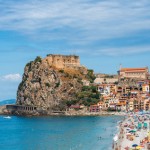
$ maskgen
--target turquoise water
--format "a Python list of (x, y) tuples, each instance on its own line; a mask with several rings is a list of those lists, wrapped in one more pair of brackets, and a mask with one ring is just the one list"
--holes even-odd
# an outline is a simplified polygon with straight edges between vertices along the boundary
[[(115, 116), (95, 117), (20, 117), (12, 116), (11, 119), (7, 119), (3, 118), (5, 116), (0, 116), (0, 150), (111, 150), (113, 137), (112, 134), (115, 134), (116, 130), (117, 122), (121, 120), (124, 117)], [(102, 139), (99, 138), (101, 135)]]

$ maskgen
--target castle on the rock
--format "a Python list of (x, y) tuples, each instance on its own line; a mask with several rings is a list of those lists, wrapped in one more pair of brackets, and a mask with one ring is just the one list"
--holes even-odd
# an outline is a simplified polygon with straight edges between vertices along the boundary
[(50, 65), (59, 69), (71, 68), (82, 67), (80, 64), (80, 61), (79, 56), (73, 55), (57, 55), (49, 54), (45, 59)]

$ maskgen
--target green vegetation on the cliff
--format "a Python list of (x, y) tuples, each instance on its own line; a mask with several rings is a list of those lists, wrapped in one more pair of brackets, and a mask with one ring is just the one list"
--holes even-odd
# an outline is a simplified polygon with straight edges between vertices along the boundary
[(34, 61), (35, 63), (40, 62), (42, 62), (42, 58), (39, 56), (38, 55)]
[(98, 103), (100, 99), (100, 95), (98, 91), (97, 90), (96, 86), (83, 86), (81, 92), (78, 92), (77, 95), (77, 99), (80, 100), (80, 104), (84, 104), (85, 106), (89, 106), (95, 104), (97, 104)]
[(90, 70), (86, 70), (88, 71), (86, 76), (87, 78), (90, 82), (91, 83), (93, 83), (96, 78), (95, 74), (94, 76), (94, 71), (92, 69), (88, 69)]
[(95, 104), (97, 104), (100, 100), (101, 95), (98, 92), (96, 86), (83, 86), (80, 92), (77, 93), (75, 99), (70, 101), (69, 100), (65, 100), (60, 103), (59, 107), (61, 110), (65, 110), (66, 108), (71, 106), (72, 105), (82, 105), (89, 106)]

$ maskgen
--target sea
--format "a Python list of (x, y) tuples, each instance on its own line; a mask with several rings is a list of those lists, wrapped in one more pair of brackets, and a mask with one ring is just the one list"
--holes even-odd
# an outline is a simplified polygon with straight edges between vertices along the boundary
[(121, 116), (106, 116), (72, 117), (57, 116), (53, 117), (24, 117), (12, 116), (8, 117), (4, 116), (0, 116), (0, 150), (112, 150), (112, 144), (113, 138), (117, 131), (118, 122), (124, 118)]

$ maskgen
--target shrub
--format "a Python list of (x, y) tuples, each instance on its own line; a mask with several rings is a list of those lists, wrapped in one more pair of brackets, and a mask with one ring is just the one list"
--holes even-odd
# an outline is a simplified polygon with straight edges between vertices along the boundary
[(78, 79), (77, 80), (78, 83), (83, 84), (82, 80)]
[(91, 98), (99, 99), (100, 98), (100, 94), (98, 93), (96, 94), (91, 94)]
[(23, 81), (19, 84), (18, 89), (21, 90), (22, 89), (24, 82)]
[(79, 101), (80, 100), (69, 100), (71, 101), (66, 101), (66, 105), (69, 107), (69, 106), (77, 104)]
[(70, 76), (69, 73), (65, 73), (65, 77), (69, 77)]
[(64, 73), (64, 70), (59, 70), (60, 73)]
[(74, 73), (73, 78), (77, 78), (77, 74), (76, 76)]
[(86, 91), (90, 89), (89, 88), (88, 86), (83, 86), (82, 89), (82, 91)]
[(40, 62), (41, 63), (42, 62), (42, 58), (39, 56), (38, 55), (34, 61), (35, 63)]
[(60, 83), (59, 81), (58, 83), (56, 83), (55, 87), (59, 87)]
[(73, 87), (73, 83), (69, 83), (70, 86)]
[(28, 67), (30, 67), (32, 62), (34, 61), (31, 61), (25, 65)]
[(50, 83), (46, 83), (44, 84), (48, 87), (50, 87)]
[(92, 84), (96, 78), (94, 74), (94, 71), (92, 70), (88, 70), (87, 77)]
[(97, 90), (96, 86), (91, 86), (91, 89), (94, 94), (95, 92), (96, 94)]

